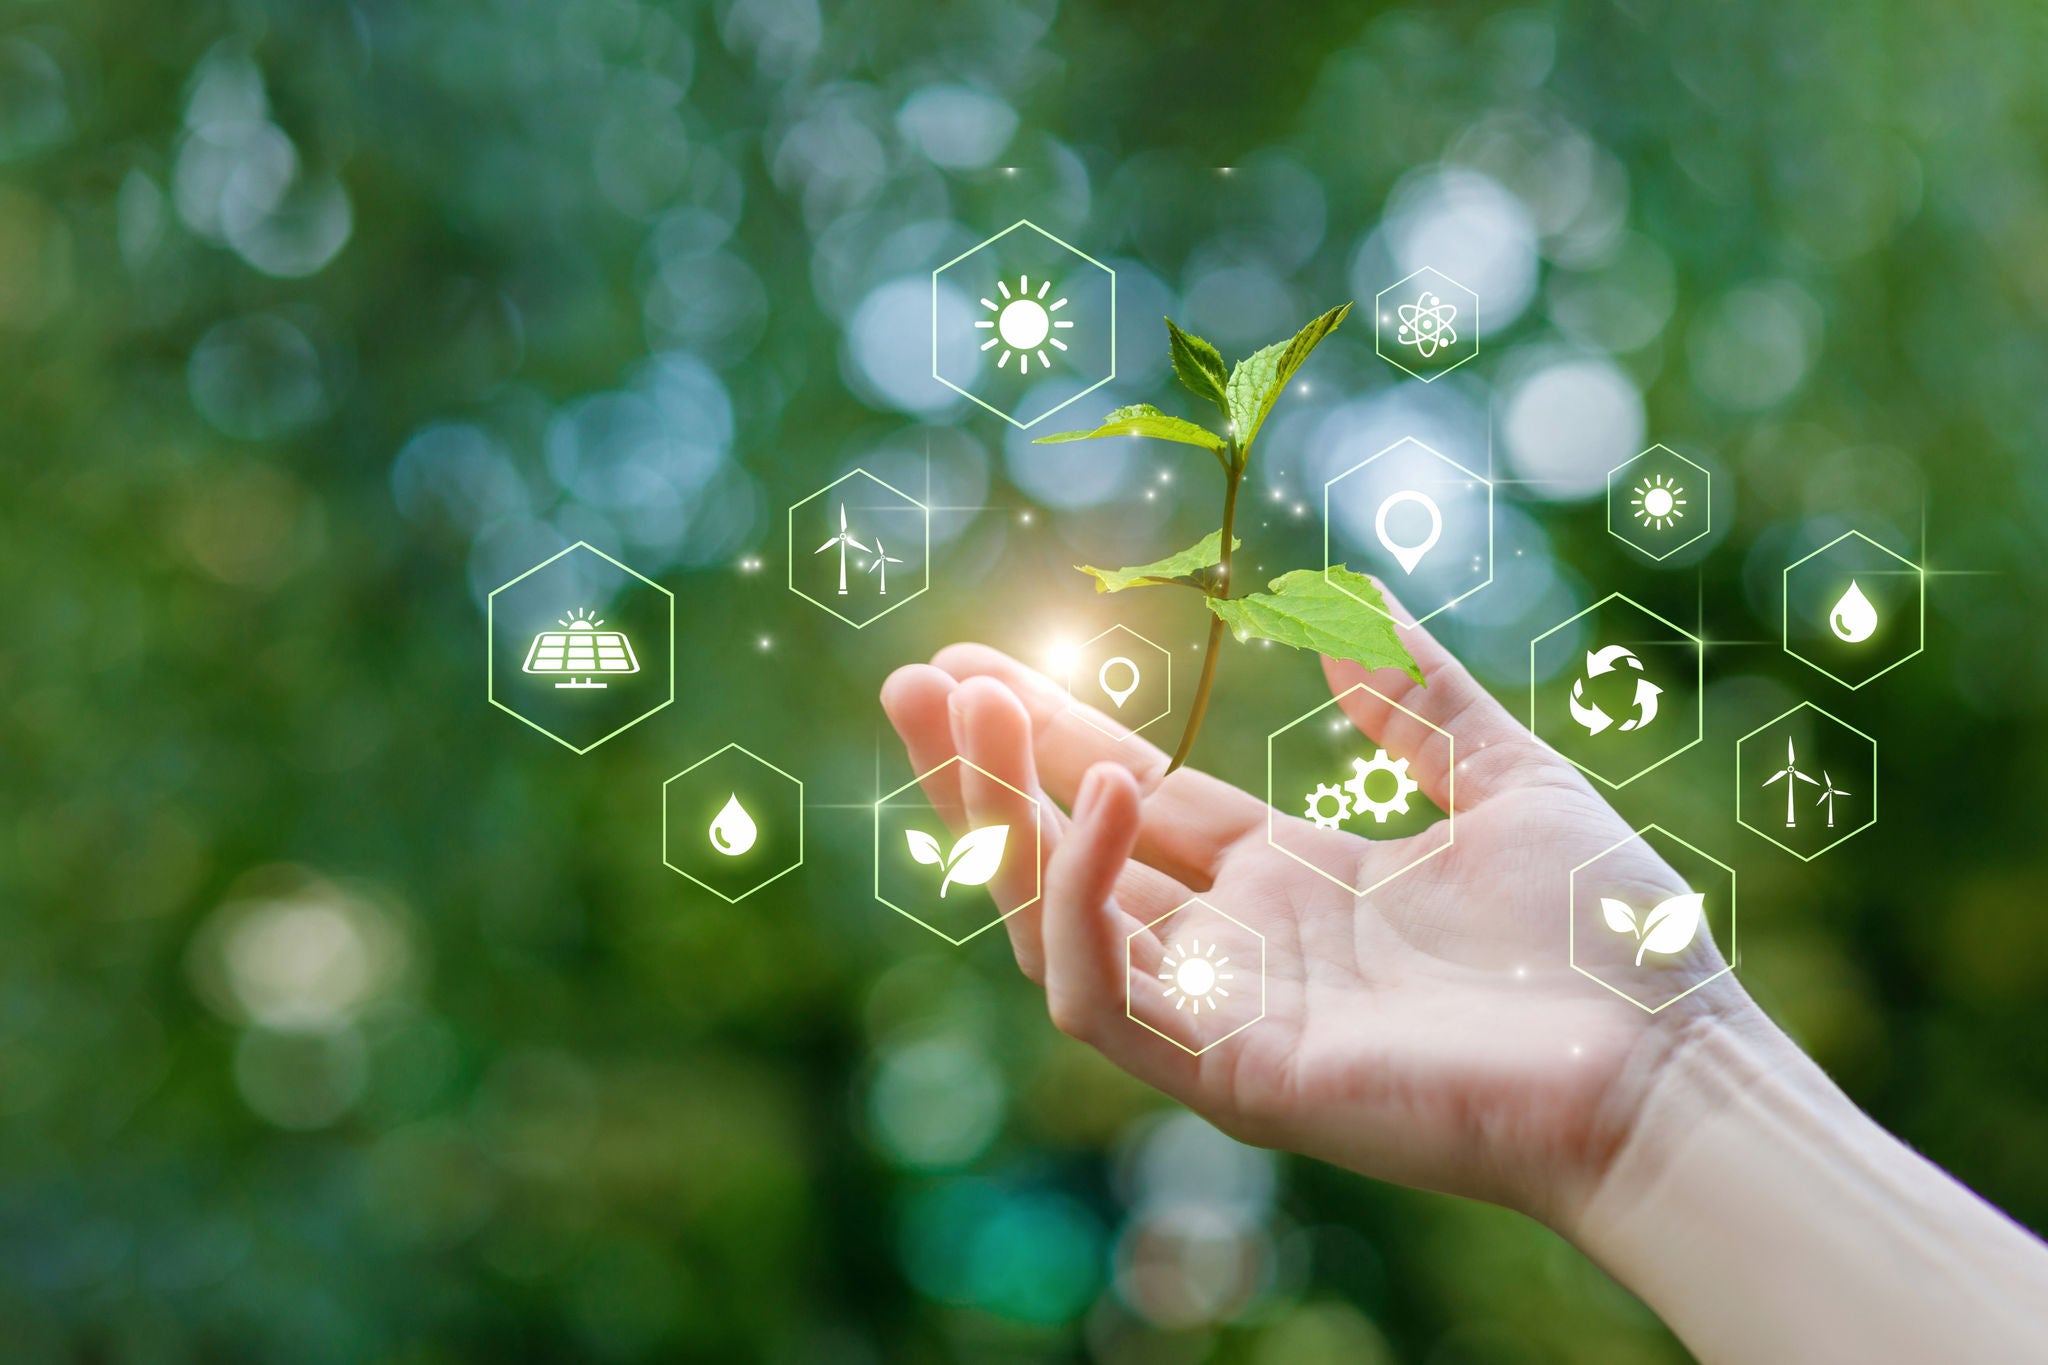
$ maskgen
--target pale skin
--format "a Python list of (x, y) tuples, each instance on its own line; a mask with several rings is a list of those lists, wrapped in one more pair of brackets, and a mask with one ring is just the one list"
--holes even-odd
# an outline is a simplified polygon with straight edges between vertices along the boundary
[[(1115, 738), (1072, 714), (1070, 697), (1047, 677), (986, 646), (959, 644), (889, 677), (881, 699), (919, 774), (958, 756), (1042, 801), (1042, 861), (1013, 856), (988, 889), (1003, 910), (1041, 894), (1004, 921), (1020, 968), (1042, 987), (1053, 1024), (1241, 1140), (1305, 1154), (1368, 1176), (1505, 1204), (1556, 1228), (1647, 1301), (1703, 1361), (2048, 1359), (2048, 1248), (1870, 1122), (1754, 1005), (1733, 975), (1722, 975), (1653, 1015), (1571, 970), (1561, 942), (1570, 869), (1630, 838), (1630, 829), (1577, 771), (1517, 722), (1421, 629), (1404, 633), (1429, 683), (1325, 658), (1323, 668), (1350, 721), (1373, 743), (1405, 757), (1424, 795), (1457, 815), (1455, 842), (1362, 898), (1272, 847), (1263, 801), (1190, 767), (1166, 775), (1167, 757), (1138, 736)], [(1126, 938), (1136, 959), (1160, 948), (1144, 927), (1199, 894), (1265, 934), (1266, 1017), (1196, 1057), (1126, 1016)], [(1023, 804), (1000, 784), (955, 763), (924, 783), (936, 808), (972, 825), (1022, 818)], [(1380, 844), (1284, 817), (1287, 838), (1371, 885), (1413, 855), (1399, 843)], [(1610, 887), (1641, 905), (1687, 888), (1638, 842), (1609, 869)], [(1722, 960), (1704, 940), (1666, 969), (1710, 977)]]

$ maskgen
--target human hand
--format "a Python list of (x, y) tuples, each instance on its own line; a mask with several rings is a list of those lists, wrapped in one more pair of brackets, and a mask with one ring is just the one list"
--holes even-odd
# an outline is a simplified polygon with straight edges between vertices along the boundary
[[(1565, 951), (1570, 869), (1628, 839), (1631, 830), (1571, 765), (1523, 728), (1420, 628), (1408, 640), (1429, 685), (1325, 658), (1324, 671), (1348, 718), (1375, 743), (1404, 758), (1432, 802), (1456, 814), (1456, 842), (1360, 898), (1269, 844), (1267, 805), (1247, 793), (1191, 768), (1166, 775), (1167, 757), (1136, 736), (1117, 741), (1072, 714), (1073, 700), (1049, 679), (987, 646), (959, 644), (890, 676), (881, 696), (919, 774), (958, 755), (1046, 803), (1041, 869), (1007, 868), (989, 888), (1004, 911), (1043, 893), (1005, 920), (1020, 967), (1044, 988), (1055, 1025), (1242, 1140), (1302, 1152), (1376, 1177), (1506, 1203), (1562, 1228), (1600, 1185), (1660, 1070), (1706, 1020), (1768, 1029), (1731, 975), (1722, 977), (1653, 1016), (1572, 970)], [(1165, 1032), (1201, 1027), (1164, 1003), (1153, 978), (1165, 945), (1143, 929), (1198, 894), (1265, 935), (1265, 1018), (1198, 1057), (1127, 1018), (1125, 939), (1132, 934), (1132, 1007)], [(1406, 840), (1372, 841), (1274, 813), (1275, 831), (1369, 887), (1446, 837), (1443, 822)], [(1603, 891), (1645, 905), (1686, 887), (1640, 840), (1603, 861)], [(997, 786), (956, 765), (926, 781), (933, 803), (978, 825), (1018, 804)], [(1722, 959), (1706, 933), (1660, 972), (1712, 976)]]

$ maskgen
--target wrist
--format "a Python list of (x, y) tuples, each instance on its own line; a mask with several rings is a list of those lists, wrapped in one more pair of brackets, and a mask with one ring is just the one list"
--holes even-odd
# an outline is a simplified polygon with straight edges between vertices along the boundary
[(2048, 1259), (2036, 1241), (1867, 1117), (1737, 990), (1727, 1011), (1701, 1011), (1670, 1026), (1663, 1053), (1637, 1099), (1628, 1132), (1588, 1195), (1553, 1225), (1651, 1306), (1700, 1360), (1935, 1360), (1965, 1341), (1962, 1359), (2020, 1359), (2039, 1326), (2020, 1305), (2048, 1301)]
[(1587, 1249), (1610, 1242), (1617, 1222), (1628, 1219), (1685, 1159), (1686, 1150), (1706, 1128), (1727, 1118), (1740, 1098), (1775, 1091), (1774, 1106), (1792, 1111), (1819, 1101), (1814, 1089), (1840, 1094), (1736, 984), (1732, 984), (1713, 998), (1688, 1000), (1651, 1018), (1627, 1056), (1602, 1104), (1602, 1141), (1553, 1207), (1537, 1215), (1572, 1242)]

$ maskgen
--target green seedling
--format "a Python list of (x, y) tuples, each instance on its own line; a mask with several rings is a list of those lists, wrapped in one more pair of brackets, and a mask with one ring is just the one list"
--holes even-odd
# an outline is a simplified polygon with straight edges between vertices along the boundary
[(1387, 614), (1377, 584), (1343, 566), (1293, 571), (1271, 581), (1264, 592), (1231, 594), (1230, 565), (1241, 542), (1233, 534), (1239, 494), (1260, 429), (1293, 376), (1317, 345), (1341, 323), (1353, 305), (1347, 303), (1316, 318), (1294, 336), (1242, 359), (1227, 371), (1218, 349), (1166, 319), (1173, 369), (1183, 385), (1221, 411), (1225, 435), (1143, 403), (1115, 409), (1098, 427), (1039, 438), (1039, 444), (1135, 435), (1205, 449), (1215, 457), (1225, 478), (1220, 528), (1184, 550), (1153, 563), (1116, 569), (1079, 566), (1103, 593), (1170, 584), (1199, 590), (1212, 617), (1200, 680), (1169, 771), (1180, 768), (1190, 754), (1212, 691), (1225, 627), (1241, 642), (1256, 638), (1359, 662), (1369, 670), (1399, 666), (1422, 684), (1422, 674)]

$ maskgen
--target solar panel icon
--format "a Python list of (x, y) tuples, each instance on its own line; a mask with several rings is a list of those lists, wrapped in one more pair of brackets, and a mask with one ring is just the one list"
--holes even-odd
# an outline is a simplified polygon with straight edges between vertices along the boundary
[(597, 675), (618, 675), (638, 673), (639, 665), (624, 632), (599, 630), (604, 621), (579, 609), (560, 621), (565, 630), (540, 632), (534, 638), (522, 669), (529, 675), (560, 677), (566, 679), (553, 684), (558, 689), (604, 689), (609, 685)]

